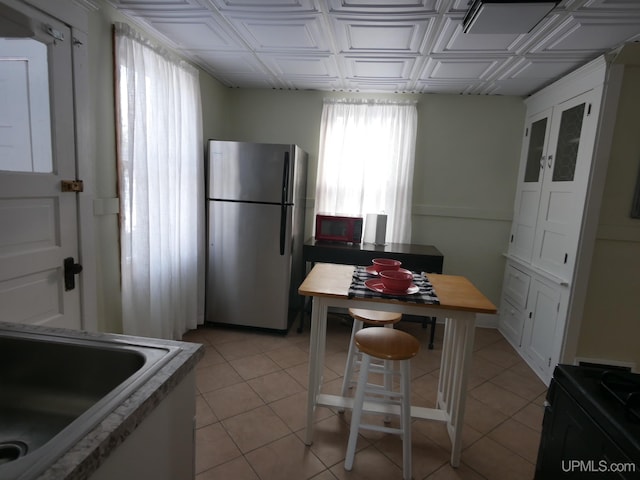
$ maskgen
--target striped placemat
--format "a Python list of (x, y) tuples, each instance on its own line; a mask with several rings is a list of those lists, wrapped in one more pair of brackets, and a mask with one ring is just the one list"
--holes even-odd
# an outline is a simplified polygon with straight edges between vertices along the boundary
[(412, 272), (414, 278), (413, 282), (420, 290), (414, 294), (402, 295), (385, 294), (371, 290), (365, 285), (365, 281), (378, 278), (377, 276), (367, 273), (366, 267), (360, 266), (356, 266), (354, 272), (348, 294), (349, 298), (393, 298), (407, 302), (429, 304), (440, 304), (433, 287), (426, 276), (420, 273)]

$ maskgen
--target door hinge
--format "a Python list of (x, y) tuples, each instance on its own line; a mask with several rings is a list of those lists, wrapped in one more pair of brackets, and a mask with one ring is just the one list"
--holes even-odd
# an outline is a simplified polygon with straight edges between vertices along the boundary
[(64, 35), (61, 31), (54, 29), (51, 25), (45, 24), (44, 27), (45, 32), (55, 39), (53, 40), (60, 41), (64, 41)]
[(557, 312), (559, 312), (560, 306), (560, 302), (558, 302), (557, 307)]
[(548, 363), (548, 367), (552, 366), (551, 365), (551, 359), (549, 356)]
[(83, 192), (83, 180), (61, 180), (61, 192)]
[(587, 111), (587, 115), (588, 117), (591, 113), (592, 105), (590, 102), (588, 105)]

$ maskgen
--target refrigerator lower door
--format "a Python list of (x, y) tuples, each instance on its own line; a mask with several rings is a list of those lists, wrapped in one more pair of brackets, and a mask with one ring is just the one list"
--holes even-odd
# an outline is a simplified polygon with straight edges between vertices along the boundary
[(209, 206), (209, 232), (206, 309), (207, 321), (211, 322), (281, 330), (288, 329), (289, 299), (291, 272), (291, 207), (287, 207), (284, 256), (280, 254), (280, 228), (282, 212), (280, 206), (236, 202), (210, 201)]

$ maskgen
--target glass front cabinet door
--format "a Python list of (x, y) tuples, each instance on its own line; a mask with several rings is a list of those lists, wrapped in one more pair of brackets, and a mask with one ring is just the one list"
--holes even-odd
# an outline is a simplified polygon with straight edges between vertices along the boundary
[(512, 225), (509, 247), (509, 253), (528, 262), (531, 260), (541, 192), (548, 137), (548, 132), (551, 121), (552, 108), (541, 113), (529, 117), (526, 124), (521, 157), (521, 161), (514, 205), (514, 217)]
[(570, 281), (574, 267), (588, 180), (596, 135), (598, 112), (599, 107), (593, 99), (598, 98), (593, 90), (562, 103), (553, 109), (547, 153), (540, 168), (543, 176), (531, 263), (567, 282)]

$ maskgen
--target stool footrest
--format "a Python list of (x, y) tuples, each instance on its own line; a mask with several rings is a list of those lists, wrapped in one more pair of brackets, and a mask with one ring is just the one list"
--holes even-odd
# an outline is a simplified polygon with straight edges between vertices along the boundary
[(360, 423), (360, 429), (364, 429), (372, 431), (377, 431), (385, 433), (393, 434), (402, 435), (403, 431), (401, 428), (387, 427), (381, 425), (365, 424)]
[(367, 397), (366, 394), (374, 394), (390, 398), (401, 398), (402, 394), (401, 392), (385, 390), (384, 387), (377, 384), (373, 384), (367, 383), (365, 390), (365, 401), (370, 398)]
[[(411, 406), (411, 417), (414, 418), (445, 422), (449, 422), (449, 416), (445, 410), (425, 407)], [(318, 394), (316, 403), (318, 406), (337, 407), (348, 409), (353, 409), (354, 398), (342, 397), (337, 395), (325, 394)], [(399, 415), (401, 410), (396, 406), (382, 405), (375, 403), (365, 402), (363, 409), (372, 413), (383, 413)]]

